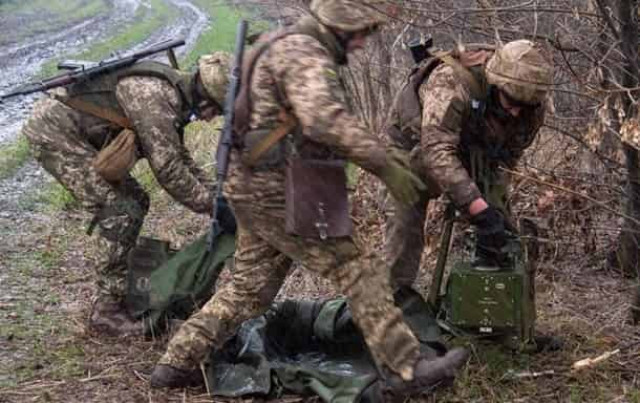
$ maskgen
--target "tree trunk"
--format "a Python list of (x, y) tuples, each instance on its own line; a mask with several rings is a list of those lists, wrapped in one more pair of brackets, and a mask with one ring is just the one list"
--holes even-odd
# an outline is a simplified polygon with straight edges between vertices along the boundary
[[(622, 76), (622, 85), (627, 88), (637, 88), (640, 81), (638, 65), (638, 0), (619, 0), (618, 7), (618, 16), (620, 23), (620, 30), (621, 50), (625, 60)], [(617, 248), (617, 262), (620, 269), (627, 275), (637, 276), (639, 272), (640, 255), (639, 251), (640, 243), (640, 227), (630, 220), (626, 220)], [(627, 198), (625, 208), (626, 213), (637, 220), (640, 219), (640, 161), (638, 151), (625, 143), (624, 148), (628, 173), (627, 182)], [(637, 107), (632, 102), (631, 95), (636, 99), (637, 91), (622, 94), (622, 102), (627, 119), (635, 115)]]

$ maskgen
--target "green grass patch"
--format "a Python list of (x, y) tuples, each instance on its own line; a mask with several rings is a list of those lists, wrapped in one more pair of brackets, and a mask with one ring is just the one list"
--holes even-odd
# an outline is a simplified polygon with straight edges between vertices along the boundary
[(84, 372), (85, 353), (81, 346), (65, 337), (64, 343), (58, 344), (56, 340), (67, 334), (63, 318), (46, 314), (34, 316), (29, 307), (21, 317), (22, 323), (12, 323), (4, 325), (0, 331), (0, 337), (6, 340), (9, 346), (20, 344), (20, 349), (24, 351), (21, 359), (10, 363), (2, 370), (7, 372), (8, 376), (0, 378), (0, 387), (14, 387), (21, 383), (44, 375), (49, 379), (59, 380), (82, 376)]
[(151, 168), (146, 160), (140, 160), (134, 167), (131, 173), (134, 178), (138, 181), (143, 188), (150, 196), (152, 198), (154, 197), (162, 191), (162, 187), (160, 185), (157, 181)]
[(63, 186), (59, 182), (54, 182), (47, 187), (37, 198), (37, 202), (44, 203), (49, 210), (56, 211), (70, 209), (78, 207), (79, 203), (72, 194)]
[[(238, 8), (218, 2), (214, 2), (207, 0), (195, 0), (196, 5), (211, 16), (212, 21), (210, 27), (203, 32), (190, 52), (183, 60), (181, 64), (187, 68), (190, 68), (194, 66), (199, 56), (217, 51), (233, 52), (234, 48), (237, 25), (240, 19), (246, 19), (250, 18), (250, 14), (244, 9)], [(249, 32), (255, 32), (267, 30), (268, 23), (264, 21), (256, 20), (249, 25)]]
[(107, 58), (115, 51), (125, 49), (143, 41), (162, 26), (168, 24), (177, 17), (177, 13), (162, 0), (150, 0), (150, 8), (142, 6), (138, 8), (135, 19), (135, 23), (119, 34), (104, 41), (93, 45), (85, 51), (80, 53), (66, 55), (63, 57), (52, 59), (43, 65), (40, 75), (43, 77), (51, 76), (57, 73), (57, 65), (60, 60), (65, 59), (77, 59), (97, 61)]
[(28, 160), (30, 154), (28, 142), (24, 136), (19, 136), (16, 140), (8, 144), (0, 145), (0, 179), (4, 179), (11, 176), (13, 174)]
[(223, 51), (232, 52), (234, 47), (236, 26), (239, 20), (244, 17), (246, 13), (236, 8), (205, 0), (196, 0), (195, 3), (210, 15), (212, 20), (210, 26), (201, 34), (196, 43), (189, 53), (184, 59), (181, 64), (189, 68), (195, 65), (199, 56), (216, 51)]
[(59, 264), (66, 249), (66, 242), (65, 244), (65, 248), (60, 247), (60, 246), (41, 251), (36, 252), (34, 253), (35, 257), (38, 262), (43, 268), (48, 270), (56, 268)]

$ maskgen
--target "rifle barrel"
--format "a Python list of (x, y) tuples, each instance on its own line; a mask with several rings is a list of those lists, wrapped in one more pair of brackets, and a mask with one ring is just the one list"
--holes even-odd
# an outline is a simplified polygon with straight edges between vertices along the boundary
[(168, 40), (134, 53), (129, 56), (119, 59), (101, 62), (94, 66), (84, 69), (73, 70), (68, 72), (62, 73), (41, 81), (27, 84), (15, 90), (5, 94), (0, 95), (0, 100), (2, 100), (20, 95), (26, 95), (36, 92), (45, 91), (57, 87), (71, 84), (81, 79), (88, 79), (97, 75), (107, 73), (132, 64), (141, 59), (154, 54), (186, 44), (183, 38), (175, 40)]

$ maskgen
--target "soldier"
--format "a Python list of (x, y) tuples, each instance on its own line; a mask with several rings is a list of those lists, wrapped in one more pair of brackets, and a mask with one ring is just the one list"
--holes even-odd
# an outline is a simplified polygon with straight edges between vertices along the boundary
[(417, 276), (424, 244), (423, 230), (428, 202), (444, 193), (477, 229), (476, 256), (480, 263), (503, 266), (509, 263), (509, 258), (500, 250), (508, 241), (508, 229), (513, 230), (508, 217), (506, 176), (498, 167), (513, 168), (526, 148), (532, 143), (543, 122), (547, 92), (552, 83), (553, 67), (543, 54), (539, 46), (527, 40), (517, 40), (495, 50), (481, 49), (426, 59), (411, 74), (396, 100), (391, 123), (387, 131), (388, 140), (393, 146), (411, 151), (411, 168), (425, 180), (427, 187), (416, 204), (408, 208), (397, 203), (388, 210), (385, 251), (395, 285), (411, 287)]
[[(378, 176), (401, 202), (412, 202), (422, 183), (408, 171), (407, 161), (400, 152), (388, 153), (380, 141), (365, 128), (347, 107), (345, 91), (337, 73), (339, 65), (346, 63), (346, 54), (363, 46), (368, 35), (384, 22), (383, 15), (370, 4), (354, 0), (313, 0), (310, 6), (312, 15), (302, 18), (289, 30), (273, 35), (247, 56), (236, 112), (236, 119), (246, 113), (249, 117), (247, 131), (239, 137), (231, 156), (230, 175), (224, 190), (238, 221), (238, 237), (232, 281), (222, 289), (197, 313), (184, 323), (169, 343), (167, 351), (156, 366), (151, 377), (152, 387), (181, 387), (192, 383), (198, 375), (197, 367), (212, 348), (221, 348), (242, 322), (265, 312), (277, 294), (294, 260), (332, 281), (338, 291), (348, 297), (355, 323), (359, 326), (387, 387), (402, 394), (418, 391), (454, 376), (455, 371), (467, 361), (464, 349), (454, 349), (442, 357), (427, 359), (419, 355), (419, 344), (402, 318), (401, 311), (394, 306), (386, 267), (380, 259), (362, 248), (355, 236), (317, 237), (293, 235), (285, 230), (285, 222), (291, 218), (285, 211), (285, 172), (293, 157), (330, 161), (340, 158), (347, 159)], [(282, 127), (283, 114), (295, 117), (295, 128), (282, 140), (251, 162), (255, 147)], [(243, 106), (242, 93), (250, 95), (250, 107)], [(320, 185), (311, 181), (310, 187)]]
[(178, 201), (198, 213), (209, 214), (212, 206), (212, 182), (196, 164), (183, 144), (183, 128), (194, 118), (208, 119), (221, 112), (228, 81), (229, 55), (220, 52), (200, 58), (197, 73), (184, 73), (158, 62), (144, 61), (91, 80), (53, 91), (34, 106), (34, 111), (22, 129), (37, 160), (52, 175), (94, 216), (88, 234), (97, 226), (99, 232), (96, 264), (98, 296), (92, 308), (89, 325), (94, 330), (112, 335), (123, 335), (142, 332), (142, 325), (127, 314), (124, 305), (127, 253), (135, 244), (149, 206), (149, 197), (137, 181), (129, 175), (129, 170), (138, 159), (146, 158), (159, 184)]

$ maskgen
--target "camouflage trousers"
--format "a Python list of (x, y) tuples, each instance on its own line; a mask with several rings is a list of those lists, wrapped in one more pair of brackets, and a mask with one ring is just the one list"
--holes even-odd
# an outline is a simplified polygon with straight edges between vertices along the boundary
[[(221, 348), (225, 341), (234, 335), (240, 324), (244, 321), (264, 313), (271, 305), (286, 277), (293, 261), (300, 262), (304, 267), (330, 279), (338, 292), (348, 297), (354, 320), (361, 330), (374, 358), (379, 365), (399, 374), (406, 379), (410, 379), (419, 353), (417, 340), (403, 320), (401, 311), (394, 305), (386, 267), (380, 259), (369, 253), (362, 253), (352, 237), (331, 239), (324, 241), (290, 235), (285, 232), (284, 203), (279, 192), (272, 198), (264, 191), (248, 198), (242, 203), (231, 201), (238, 223), (238, 230), (234, 268), (232, 272), (232, 281), (218, 291), (204, 307), (184, 323), (172, 339), (160, 363), (184, 369), (194, 368), (207, 356), (211, 348)], [(249, 202), (251, 198), (262, 198), (254, 203)]]
[(97, 245), (96, 267), (97, 277), (97, 287), (100, 294), (107, 294), (120, 301), (126, 294), (126, 258), (129, 251), (134, 245), (149, 207), (149, 199), (147, 194), (133, 178), (128, 177), (119, 184), (112, 184), (103, 179), (93, 168), (92, 163), (98, 150), (85, 139), (86, 124), (104, 124), (95, 118), (81, 114), (52, 99), (45, 98), (34, 105), (34, 113), (28, 120), (23, 129), (23, 133), (29, 141), (34, 156), (47, 172), (66, 188), (83, 207), (94, 215), (93, 223), (97, 226), (99, 236), (95, 238)]

